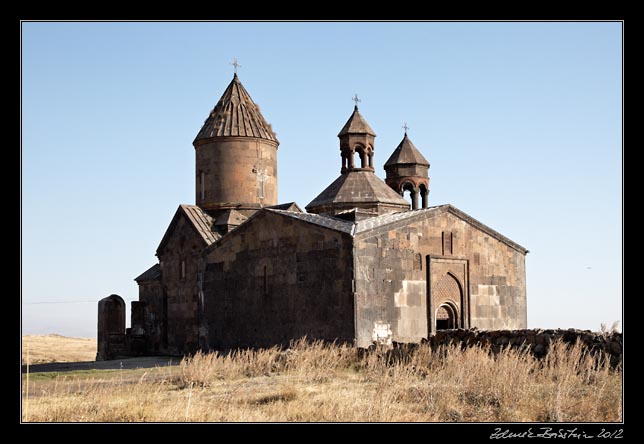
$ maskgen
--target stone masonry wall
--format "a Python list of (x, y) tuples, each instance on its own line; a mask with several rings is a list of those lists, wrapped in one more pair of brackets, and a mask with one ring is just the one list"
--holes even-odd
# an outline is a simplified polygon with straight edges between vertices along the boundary
[(492, 351), (497, 352), (508, 346), (512, 348), (520, 348), (526, 346), (537, 357), (542, 357), (546, 355), (551, 344), (557, 340), (561, 340), (565, 343), (574, 344), (578, 339), (583, 346), (592, 352), (604, 352), (609, 354), (613, 366), (622, 361), (623, 341), (622, 333), (616, 332), (606, 333), (592, 332), (588, 330), (571, 329), (531, 329), (509, 330), (471, 330), (459, 329), (438, 331), (429, 341), (432, 347), (437, 347), (443, 345), (460, 344), (464, 346), (490, 346)]
[[(162, 271), (162, 282), (167, 298), (167, 316), (165, 328), (167, 329), (167, 344), (169, 353), (182, 353), (195, 351), (199, 346), (199, 311), (197, 278), (199, 263), (203, 249), (203, 241), (195, 231), (193, 226), (183, 216), (180, 217), (163, 250), (158, 252)], [(181, 264), (183, 260), (185, 264), (185, 273), (182, 278)], [(156, 315), (163, 316), (162, 311)], [(157, 300), (156, 308), (160, 308)]]
[[(278, 204), (277, 169), (277, 145), (273, 142), (262, 139), (228, 137), (221, 139), (214, 139), (206, 143), (200, 143), (196, 148), (196, 204), (206, 210), (216, 210), (224, 208), (235, 208), (247, 217), (253, 213), (248, 209), (257, 209), (263, 206), (269, 206)], [(260, 175), (264, 170), (263, 189), (264, 198), (260, 199)], [(203, 173), (203, 198), (202, 194), (201, 173)]]
[(204, 285), (205, 314), (207, 322), (208, 343), (213, 350), (240, 347), (265, 347), (279, 344), (287, 345), (291, 339), (306, 336), (311, 339), (339, 340), (352, 342), (354, 337), (354, 317), (352, 283), (351, 239), (349, 235), (270, 212), (261, 212), (216, 243), (207, 255)]
[[(525, 255), (453, 214), (445, 212), (440, 214), (424, 217), (422, 212), (417, 217), (358, 234), (355, 239), (356, 271), (356, 308), (357, 330), (356, 345), (360, 347), (368, 346), (375, 336), (390, 334), (389, 340), (401, 342), (417, 342), (435, 331), (436, 311), (442, 302), (438, 289), (444, 276), (453, 276), (462, 288), (462, 299), (453, 301), (459, 317), (458, 327), (472, 327), (494, 329), (526, 327)], [(431, 271), (429, 288), (434, 288), (431, 298), (427, 298), (428, 258)]]
[(144, 307), (144, 314), (141, 325), (137, 325), (132, 318), (132, 329), (138, 326), (144, 330), (146, 339), (146, 353), (150, 354), (163, 352), (167, 346), (166, 317), (167, 319), (166, 304), (164, 297), (162, 283), (159, 281), (155, 282), (144, 283), (139, 285), (139, 301)]

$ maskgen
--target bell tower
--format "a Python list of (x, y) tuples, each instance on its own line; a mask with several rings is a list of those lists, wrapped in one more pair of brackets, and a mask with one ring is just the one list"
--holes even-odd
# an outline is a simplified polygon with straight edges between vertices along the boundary
[(356, 104), (360, 101), (356, 95), (353, 99), (356, 103), (353, 112), (338, 135), (340, 146), (342, 164), (340, 176), (312, 201), (306, 207), (307, 212), (334, 216), (359, 209), (363, 216), (368, 217), (409, 210), (409, 205), (399, 194), (395, 192), (381, 179), (375, 173), (373, 163), (375, 133), (360, 113)]
[(407, 134), (408, 128), (406, 124), (403, 127), (405, 131), (403, 139), (386, 162), (384, 166), (386, 173), (385, 181), (391, 188), (402, 196), (405, 191), (410, 191), (412, 203), (412, 209), (417, 209), (420, 197), (422, 208), (427, 208), (428, 204), (429, 184), (429, 179), (428, 172), (430, 164), (420, 152), (412, 143)]
[(215, 218), (228, 210), (236, 210), (247, 218), (260, 208), (277, 204), (277, 151), (279, 143), (271, 127), (264, 118), (239, 79), (236, 70), (238, 65), (235, 60), (235, 72), (234, 77), (213, 109), (193, 142), (196, 160), (196, 204)]
[[(356, 94), (353, 99), (355, 103), (354, 111), (338, 135), (340, 142), (340, 146), (342, 162), (341, 174), (345, 174), (352, 171), (367, 171), (374, 172), (373, 162), (375, 133), (360, 113), (358, 109), (358, 103), (360, 100)], [(358, 159), (354, 158), (357, 152)]]

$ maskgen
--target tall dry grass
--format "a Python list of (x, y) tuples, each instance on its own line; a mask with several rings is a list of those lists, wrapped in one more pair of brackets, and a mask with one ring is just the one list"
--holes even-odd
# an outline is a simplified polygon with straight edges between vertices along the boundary
[[(49, 381), (35, 380), (29, 390), (29, 412), (25, 411), (23, 402), (23, 420), (30, 421), (344, 421), (621, 421), (622, 386), (620, 369), (610, 369), (606, 357), (588, 355), (580, 345), (568, 346), (560, 342), (553, 343), (545, 360), (536, 360), (528, 352), (507, 349), (496, 355), (481, 347), (462, 349), (454, 346), (431, 350), (428, 345), (421, 345), (405, 353), (394, 355), (383, 350), (362, 354), (352, 347), (302, 340), (293, 343), (289, 349), (240, 350), (229, 354), (199, 353), (184, 359), (179, 367), (114, 373), (108, 377), (59, 377)], [(23, 401), (27, 395), (27, 386), (23, 384)]]

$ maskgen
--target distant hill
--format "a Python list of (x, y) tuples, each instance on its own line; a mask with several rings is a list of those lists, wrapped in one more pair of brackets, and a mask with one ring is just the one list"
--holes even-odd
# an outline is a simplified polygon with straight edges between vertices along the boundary
[(56, 334), (51, 334), (47, 335), (28, 335), (22, 336), (22, 364), (27, 364), (27, 356), (29, 355), (29, 364), (56, 362), (65, 362), (94, 361), (96, 354), (96, 339), (92, 338), (75, 338), (67, 337)]

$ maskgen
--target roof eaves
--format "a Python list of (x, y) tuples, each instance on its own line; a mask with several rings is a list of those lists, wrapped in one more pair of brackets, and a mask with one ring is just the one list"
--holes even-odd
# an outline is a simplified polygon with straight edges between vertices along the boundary
[(462, 219), (501, 242), (521, 253), (525, 255), (529, 252), (529, 250), (486, 225), (469, 215), (447, 203), (447, 211)]

